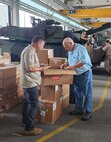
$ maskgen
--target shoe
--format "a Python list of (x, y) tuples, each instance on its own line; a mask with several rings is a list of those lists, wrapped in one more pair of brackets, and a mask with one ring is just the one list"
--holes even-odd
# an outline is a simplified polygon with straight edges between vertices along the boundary
[(92, 119), (92, 113), (90, 112), (85, 112), (82, 117), (81, 119), (82, 121), (86, 121), (90, 119), (91, 117)]
[(82, 115), (84, 113), (82, 112), (78, 112), (74, 110), (72, 111), (70, 111), (69, 114), (72, 115)]
[(28, 131), (23, 131), (15, 134), (17, 134), (23, 136), (36, 136), (43, 132), (43, 129), (39, 128), (34, 128), (34, 130)]
[(39, 128), (34, 128), (34, 130), (30, 131), (25, 131), (25, 135), (28, 136), (35, 136), (43, 132), (43, 129)]

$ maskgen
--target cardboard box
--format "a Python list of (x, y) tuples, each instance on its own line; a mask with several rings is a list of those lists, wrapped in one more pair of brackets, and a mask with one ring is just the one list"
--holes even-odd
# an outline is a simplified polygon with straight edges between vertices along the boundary
[(48, 59), (54, 57), (54, 53), (53, 49), (43, 49), (38, 52), (37, 53), (37, 54), (40, 64), (44, 64), (48, 65)]
[(61, 100), (62, 98), (62, 107), (63, 109), (67, 107), (69, 104), (69, 94), (65, 94), (67, 95), (62, 96)]
[(0, 67), (0, 89), (5, 89), (3, 88), (7, 89), (5, 88), (11, 88), (16, 85), (16, 67), (14, 66), (6, 66), (4, 67)]
[(3, 56), (0, 56), (0, 66), (4, 66), (10, 63), (11, 62), (11, 58), (10, 53), (4, 52), (3, 51)]
[(74, 83), (73, 82), (73, 75), (77, 73), (73, 70), (69, 70), (59, 69), (49, 69), (43, 72), (45, 73), (42, 75), (42, 86), (47, 86), (52, 85), (50, 86), (55, 85), (70, 84)]
[(13, 101), (8, 102), (10, 103), (5, 104), (4, 109), (5, 107), (5, 111), (7, 111), (13, 108), (18, 105), (22, 102), (22, 99), (17, 97), (18, 98), (14, 98)]
[(6, 57), (10, 59), (10, 63), (11, 61), (11, 57), (10, 53), (6, 52), (3, 52), (3, 57)]
[(49, 61), (49, 66), (51, 66), (51, 68), (60, 69), (60, 66), (65, 63), (66, 58), (65, 60), (65, 58), (53, 57), (55, 58), (50, 58)]
[(18, 84), (17, 89), (17, 94), (18, 98), (23, 98), (23, 89), (20, 84)]
[(62, 96), (61, 94), (62, 107), (63, 109), (67, 107), (69, 104), (69, 99), (70, 95), (69, 97), (70, 93), (70, 85), (68, 84), (64, 84), (66, 85), (62, 85)]
[(0, 89), (0, 94), (6, 95), (9, 94), (13, 94), (13, 92), (16, 92), (17, 94), (17, 85), (13, 86), (12, 88)]
[(54, 101), (41, 100), (40, 98), (39, 102), (39, 106), (38, 111), (36, 117), (38, 121), (46, 123), (52, 124), (59, 118), (62, 113), (62, 108), (60, 99), (58, 102)]
[(0, 103), (3, 108), (5, 108), (5, 105), (12, 102), (13, 104), (13, 102), (17, 97), (17, 96), (16, 92), (13, 92), (13, 94), (4, 94), (6, 95), (0, 94)]
[(70, 93), (70, 85), (69, 84), (65, 84), (63, 85), (62, 86), (62, 96), (64, 96)]
[(41, 86), (41, 99), (45, 100), (54, 101), (59, 100), (62, 93), (62, 86), (56, 85), (54, 86)]

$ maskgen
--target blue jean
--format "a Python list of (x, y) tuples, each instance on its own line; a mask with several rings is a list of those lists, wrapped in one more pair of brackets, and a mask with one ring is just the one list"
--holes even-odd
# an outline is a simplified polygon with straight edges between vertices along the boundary
[(23, 88), (24, 94), (23, 107), (22, 116), (22, 120), (25, 125), (25, 130), (28, 131), (33, 130), (35, 127), (35, 116), (37, 111), (38, 105), (38, 92), (37, 85), (36, 87), (28, 88)]
[(84, 111), (85, 112), (92, 112), (92, 70), (89, 70), (84, 73), (80, 75), (76, 76), (74, 76), (74, 81), (73, 85), (74, 83), (74, 87), (75, 103), (75, 110), (78, 112)]

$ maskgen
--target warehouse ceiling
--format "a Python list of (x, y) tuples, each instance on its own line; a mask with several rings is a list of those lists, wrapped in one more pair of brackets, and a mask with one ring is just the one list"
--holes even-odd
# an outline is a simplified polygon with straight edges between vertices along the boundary
[(67, 11), (67, 14), (65, 13), (66, 11), (62, 11), (63, 14), (66, 14), (68, 16), (79, 19), (81, 23), (81, 24), (86, 25), (87, 25), (92, 28), (100, 27), (102, 25), (106, 23), (111, 23), (111, 0), (65, 0), (67, 1), (67, 5), (71, 6), (73, 7), (72, 14), (71, 11)]
[(95, 28), (99, 27), (104, 24), (109, 23), (111, 23), (111, 0), (48, 0), (46, 1), (42, 0), (40, 1), (44, 2), (52, 7), (57, 10), (64, 15), (68, 16), (69, 17), (73, 18), (78, 21), (83, 25), (87, 26), (91, 28)]
[[(63, 16), (59, 15), (59, 21), (61, 16), (61, 21), (65, 22), (67, 25), (68, 22), (70, 26), (71, 21), (72, 22), (79, 24), (81, 26), (79, 23), (81, 23), (83, 25), (82, 28), (86, 27), (91, 28), (96, 28), (108, 23), (111, 23), (111, 0), (30, 0), (26, 1), (24, 0), (20, 0), (21, 3), (20, 4), (24, 2), (26, 6), (23, 7), (26, 7), (28, 2), (28, 5), (31, 1), (34, 2), (42, 4), (40, 2), (44, 3), (46, 8), (47, 8), (47, 11), (49, 18), (54, 18), (53, 15), (55, 14), (53, 14), (55, 11), (56, 15), (57, 16), (58, 12), (60, 13), (58, 14), (63, 14), (61, 15)], [(8, 5), (13, 5), (19, 0), (0, 0), (0, 1), (4, 3), (8, 3)], [(67, 19), (65, 21), (62, 19)], [(36, 9), (36, 5), (34, 8)], [(30, 10), (30, 9), (31, 8), (27, 9)], [(30, 6), (29, 4), (28, 6)], [(50, 17), (51, 15), (52, 17)], [(68, 18), (69, 17), (71, 18)]]

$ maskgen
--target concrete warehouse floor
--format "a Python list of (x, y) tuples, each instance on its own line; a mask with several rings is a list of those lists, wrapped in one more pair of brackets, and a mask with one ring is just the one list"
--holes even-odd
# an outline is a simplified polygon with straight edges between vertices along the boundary
[(110, 76), (101, 74), (99, 72), (99, 75), (93, 75), (93, 118), (88, 121), (83, 122), (78, 118), (75, 116), (71, 116), (67, 113), (74, 108), (73, 107), (72, 103), (65, 109), (61, 117), (59, 118), (55, 124), (51, 125), (42, 123), (38, 123), (37, 126), (43, 128), (44, 132), (41, 134), (37, 136), (18, 136), (12, 135), (12, 133), (23, 130), (23, 127), (21, 127), (21, 105), (20, 105), (12, 110), (8, 113), (6, 113), (4, 118), (0, 120), (0, 142), (46, 142), (44, 141), (51, 142), (99, 142), (97, 141), (106, 142), (111, 142), (111, 91), (111, 85)]

